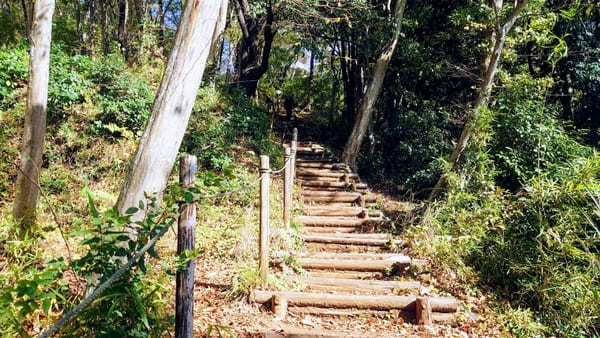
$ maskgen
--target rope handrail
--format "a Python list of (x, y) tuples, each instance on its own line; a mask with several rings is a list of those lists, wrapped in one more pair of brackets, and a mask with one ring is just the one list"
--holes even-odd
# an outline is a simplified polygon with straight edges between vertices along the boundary
[[(158, 233), (140, 250), (118, 269), (115, 273), (99, 286), (89, 295), (60, 319), (52, 326), (41, 333), (40, 338), (46, 338), (51, 336), (58, 332), (67, 322), (95, 300), (98, 296), (114, 283), (118, 278), (130, 268), (163, 236), (181, 214), (181, 211), (178, 211), (159, 233)], [(267, 173), (271, 173), (275, 175), (281, 173), (287, 166), (292, 157), (290, 157), (285, 162), (282, 168), (275, 171), (267, 171), (263, 173), (255, 180), (237, 189), (208, 195), (202, 195), (194, 194), (194, 197), (190, 203), (198, 202), (204, 199), (213, 199), (229, 197), (237, 193), (243, 192), (257, 185)], [(186, 201), (177, 201), (181, 203)]]
[(284, 170), (287, 166), (290, 161), (291, 161), (292, 157), (290, 156), (284, 163), (282, 167), (280, 169), (271, 171), (271, 172), (272, 175), (276, 175), (284, 171)]

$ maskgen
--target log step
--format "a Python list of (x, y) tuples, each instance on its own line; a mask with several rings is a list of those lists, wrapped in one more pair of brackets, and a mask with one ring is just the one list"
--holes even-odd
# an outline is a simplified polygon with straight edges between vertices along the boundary
[(336, 163), (331, 159), (313, 159), (297, 158), (296, 160), (297, 164), (302, 163), (316, 163), (327, 164), (331, 164)]
[(302, 258), (298, 259), (298, 263), (305, 269), (335, 270), (354, 271), (361, 271), (370, 272), (385, 271), (391, 268), (395, 265), (407, 266), (411, 264), (411, 259), (406, 256), (397, 256), (392, 259), (380, 260), (354, 260), (344, 259), (340, 260), (332, 259), (308, 258)]
[(348, 189), (344, 188), (326, 187), (314, 187), (306, 186), (302, 188), (306, 191), (319, 191), (342, 192), (346, 191), (363, 193), (365, 194), (369, 192), (367, 189)]
[[(326, 236), (333, 236), (343, 238), (347, 238), (370, 239), (383, 239), (387, 240), (389, 237), (389, 235), (384, 233), (330, 233), (330, 234)], [(315, 235), (323, 235), (321, 234), (315, 234), (310, 232), (311, 228), (307, 228), (305, 234), (306, 236)]]
[(303, 255), (302, 258), (326, 258), (345, 259), (349, 259), (353, 260), (357, 259), (368, 260), (382, 260), (391, 259), (398, 256), (402, 256), (401, 254), (389, 253), (362, 253), (340, 252), (334, 252), (322, 251), (320, 252), (313, 252)]
[(342, 217), (334, 216), (336, 217), (326, 216), (297, 216), (294, 222), (302, 224), (305, 226), (324, 226), (347, 227), (359, 227), (365, 223), (366, 219), (359, 218), (353, 217)]
[[(339, 309), (331, 308), (311, 307), (291, 306), (287, 308), (289, 312), (299, 315), (333, 316), (337, 317), (344, 316), (368, 315), (377, 316), (389, 316), (390, 312), (387, 310), (373, 310), (363, 309), (359, 310), (353, 309)], [(454, 325), (456, 322), (456, 313), (450, 313), (432, 312), (431, 317), (432, 321), (437, 324)], [(405, 312), (406, 314), (410, 314), (410, 316), (404, 316), (406, 321), (411, 321), (415, 319), (415, 312)], [(345, 337), (348, 335), (335, 335), (333, 337)], [(307, 336), (302, 335), (302, 337), (311, 338), (314, 336)], [(321, 334), (314, 337), (323, 337)]]
[[(318, 176), (311, 176), (297, 175), (297, 178), (304, 182), (344, 182), (343, 177), (338, 177)], [(353, 178), (349, 178), (350, 182), (354, 182), (358, 179)]]
[(304, 168), (325, 169), (338, 169), (345, 170), (347, 166), (343, 163), (331, 163), (309, 162), (298, 162), (297, 164), (297, 168)]
[(311, 225), (310, 229), (310, 233), (316, 234), (331, 233), (355, 233), (360, 232), (360, 228), (356, 227), (312, 227)]
[[(270, 291), (254, 290), (250, 295), (250, 300), (254, 302), (263, 304), (271, 301), (274, 296), (286, 299), (289, 305), (294, 306), (309, 306), (344, 309), (359, 309), (386, 310), (395, 309), (414, 312), (416, 308), (416, 296), (379, 296), (340, 294), (313, 293), (289, 291)], [(451, 313), (456, 312), (458, 307), (457, 299), (450, 298), (433, 297), (429, 299), (431, 306), (432, 312)]]
[(339, 216), (352, 217), (350, 216), (359, 217), (364, 217), (369, 210), (359, 207), (340, 207), (320, 206), (304, 207), (304, 211), (307, 216)]
[(328, 188), (349, 189), (367, 189), (367, 185), (364, 183), (349, 183), (338, 181), (322, 181), (308, 180), (306, 181), (301, 181), (300, 184), (304, 187), (319, 187)]
[(318, 177), (327, 177), (340, 178), (347, 177), (353, 179), (358, 179), (358, 175), (354, 173), (347, 173), (341, 170), (327, 170), (315, 169), (297, 168), (296, 174), (299, 176), (304, 176), (309, 177), (313, 176)]
[(385, 290), (392, 291), (396, 289), (401, 289), (405, 290), (412, 289), (419, 289), (421, 285), (419, 281), (389, 281), (367, 280), (336, 278), (308, 277), (300, 276), (293, 279), (307, 286), (312, 286), (316, 285), (321, 286), (337, 286), (349, 288), (354, 288), (368, 290)]
[(314, 243), (341, 244), (348, 245), (379, 246), (385, 246), (389, 244), (389, 239), (385, 238), (379, 238), (351, 237), (347, 234), (343, 234), (343, 236), (335, 234), (307, 234), (303, 237), (305, 242)]
[(308, 277), (327, 278), (334, 278), (364, 280), (372, 280), (384, 278), (384, 274), (381, 272), (372, 272), (350, 271), (337, 271), (315, 270), (314, 271), (308, 270)]

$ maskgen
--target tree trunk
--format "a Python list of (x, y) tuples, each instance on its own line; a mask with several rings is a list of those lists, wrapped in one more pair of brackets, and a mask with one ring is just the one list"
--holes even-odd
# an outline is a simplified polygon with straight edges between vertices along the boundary
[[(138, 205), (139, 201), (145, 199), (144, 194), (146, 193), (159, 199), (165, 187), (185, 132), (207, 60), (211, 44), (220, 33), (217, 28), (225, 26), (219, 23), (226, 19), (227, 0), (211, 1), (189, 0), (186, 4), (176, 35), (173, 48), (154, 103), (151, 115), (131, 163), (130, 170), (124, 183), (117, 204), (119, 211), (123, 212), (130, 207)], [(142, 215), (138, 213), (133, 220), (138, 220)]]
[(101, 18), (102, 40), (102, 45), (103, 55), (108, 55), (110, 51), (109, 30), (108, 14), (106, 1), (100, 1), (101, 5)]
[(129, 0), (119, 0), (118, 5), (118, 40), (120, 44), (121, 51), (126, 59), (130, 58), (129, 57), (129, 42), (127, 29), (129, 14)]
[[(247, 0), (236, 0), (237, 10), (238, 22), (242, 31), (242, 37), (239, 45), (240, 49), (238, 53), (239, 61), (239, 70), (238, 85), (244, 88), (246, 93), (250, 97), (254, 97), (256, 93), (258, 82), (268, 69), (270, 55), (274, 38), (276, 34), (276, 29), (274, 29), (274, 18), (273, 5), (270, 1), (267, 7), (265, 16), (253, 18), (250, 12), (250, 7)], [(260, 52), (260, 35), (263, 34), (263, 41), (262, 55)]]
[(85, 55), (89, 55), (90, 51), (94, 51), (93, 42), (94, 27), (95, 19), (96, 1), (92, 0), (88, 0), (85, 5), (86, 7), (85, 14), (83, 22), (78, 29), (81, 29), (81, 33), (80, 37), (81, 41), (81, 54)]
[(40, 191), (38, 186), (43, 154), (48, 92), (49, 68), (52, 21), (55, 5), (55, 0), (38, 0), (33, 3), (32, 22), (30, 40), (29, 82), (27, 96), (27, 108), (25, 119), (23, 142), (19, 171), (16, 184), (16, 196), (13, 211), (14, 219), (21, 223), (22, 235), (31, 230), (36, 220), (36, 207)]
[[(487, 63), (487, 68), (484, 74), (479, 90), (478, 94), (470, 114), (467, 117), (463, 129), (449, 160), (452, 170), (456, 168), (458, 160), (466, 147), (470, 138), (472, 132), (471, 127), (471, 122), (478, 118), (480, 110), (486, 105), (497, 70), (500, 59), (507, 36), (518, 18), (523, 8), (528, 2), (528, 0), (524, 0), (516, 2), (511, 14), (503, 26), (501, 26), (496, 15), (496, 30), (492, 36), (495, 41), (491, 54)], [(442, 188), (445, 183), (445, 176), (442, 176), (438, 181), (432, 191), (428, 199), (432, 200)], [(503, 4), (501, 0), (495, 0), (494, 4), (496, 13), (499, 12)]]
[(407, 0), (399, 0), (396, 4), (394, 11), (394, 23), (395, 27), (394, 34), (377, 61), (374, 73), (372, 78), (363, 97), (351, 134), (345, 146), (342, 159), (347, 165), (354, 169), (356, 166), (356, 159), (373, 113), (373, 109), (378, 96), (381, 91), (382, 86), (389, 63), (393, 55), (400, 34), (402, 17)]
[(31, 30), (32, 22), (32, 5), (33, 5), (31, 1), (21, 0), (21, 3), (24, 17), (25, 25), (26, 35), (29, 39)]

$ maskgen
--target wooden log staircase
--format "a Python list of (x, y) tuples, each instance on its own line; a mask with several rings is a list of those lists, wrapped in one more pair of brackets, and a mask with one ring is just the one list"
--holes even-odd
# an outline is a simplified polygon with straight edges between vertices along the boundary
[(371, 311), (401, 311), (404, 319), (416, 324), (453, 323), (458, 305), (456, 299), (422, 294), (421, 282), (405, 276), (408, 270), (425, 266), (427, 262), (392, 252), (395, 243), (391, 234), (375, 231), (384, 219), (383, 213), (376, 209), (377, 196), (369, 192), (368, 185), (360, 182), (357, 174), (349, 171), (345, 164), (337, 162), (321, 145), (301, 141), (298, 145), (296, 167), (296, 181), (301, 186), (302, 214), (295, 217), (294, 221), (303, 226), (304, 249), (296, 259), (297, 264), (307, 273), (298, 276), (288, 277), (288, 284), (297, 286), (293, 290), (279, 291), (255, 290), (250, 296), (252, 301), (263, 304), (272, 310), (278, 319), (284, 318), (288, 312), (321, 316), (354, 315)]

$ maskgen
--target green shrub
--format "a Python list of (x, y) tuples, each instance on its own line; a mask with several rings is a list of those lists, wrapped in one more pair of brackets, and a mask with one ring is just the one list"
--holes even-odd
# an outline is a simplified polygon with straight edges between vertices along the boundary
[(14, 100), (10, 100), (15, 89), (26, 84), (28, 76), (28, 52), (25, 44), (21, 44), (12, 48), (4, 48), (0, 49), (0, 109), (6, 109), (15, 103)]
[(594, 155), (589, 158), (581, 158), (558, 170), (557, 179), (544, 176), (534, 179), (520, 196), (511, 200), (504, 210), (504, 226), (488, 228), (485, 240), (481, 244), (482, 250), (472, 257), (476, 267), (480, 270), (485, 281), (500, 286), (506, 296), (518, 304), (534, 308), (546, 322), (554, 324), (554, 329), (562, 335), (596, 335), (600, 333), (600, 306), (600, 247), (598, 226), (600, 222), (600, 207), (597, 203), (600, 193), (600, 157)]
[[(152, 88), (145, 82), (127, 70), (126, 66), (121, 57), (117, 55), (111, 55), (106, 59), (98, 61), (91, 65), (90, 76), (90, 80), (99, 88), (98, 91), (100, 98), (100, 106), (101, 112), (99, 116), (100, 127), (103, 125), (114, 124), (120, 127), (124, 127), (132, 131), (138, 131), (143, 128), (149, 116), (154, 98), (154, 94)], [(96, 129), (102, 132), (102, 127)]]
[(272, 156), (272, 168), (282, 163), (282, 153), (280, 145), (272, 141), (269, 137), (269, 117), (268, 113), (250, 102), (245, 95), (240, 92), (236, 92), (230, 95), (223, 95), (216, 89), (209, 87), (202, 87), (200, 91), (188, 128), (189, 132), (185, 135), (182, 151), (195, 154), (198, 158), (199, 166), (209, 169), (225, 170), (233, 159), (234, 151), (232, 147), (239, 145), (246, 145), (259, 153)]
[(50, 63), (50, 77), (48, 87), (48, 123), (53, 124), (66, 118), (69, 110), (73, 104), (84, 102), (85, 95), (91, 84), (86, 75), (91, 63), (89, 57), (80, 55), (72, 56), (67, 55), (64, 51), (64, 47), (58, 44), (54, 44), (51, 52)]
[(565, 129), (562, 122), (557, 118), (558, 110), (556, 106), (545, 104), (545, 100), (543, 88), (548, 85), (547, 79), (532, 79), (528, 76), (514, 76), (500, 94), (497, 103), (494, 108), (492, 127), (494, 133), (489, 146), (489, 152), (492, 156), (497, 172), (496, 181), (500, 186), (513, 190), (519, 189), (522, 184), (527, 184), (533, 177), (544, 173), (548, 174), (555, 171), (556, 167), (578, 156), (586, 156), (586, 148), (577, 143)]
[[(598, 227), (600, 223), (600, 206), (597, 202), (600, 195), (600, 157), (593, 153), (589, 158), (581, 157), (561, 166), (556, 165), (554, 173), (533, 178), (516, 196), (492, 185), (471, 189), (464, 176), (450, 175), (448, 192), (445, 200), (434, 205), (425, 217), (427, 226), (412, 228), (409, 232), (417, 246), (432, 255), (437, 264), (453, 271), (466, 280), (474, 280), (475, 274), (482, 283), (493, 288), (502, 298), (510, 300), (515, 308), (529, 308), (548, 328), (550, 333), (566, 336), (598, 335), (599, 329), (600, 309), (597, 305), (600, 300), (600, 247)], [(431, 226), (436, 236), (430, 238), (427, 234)]]

